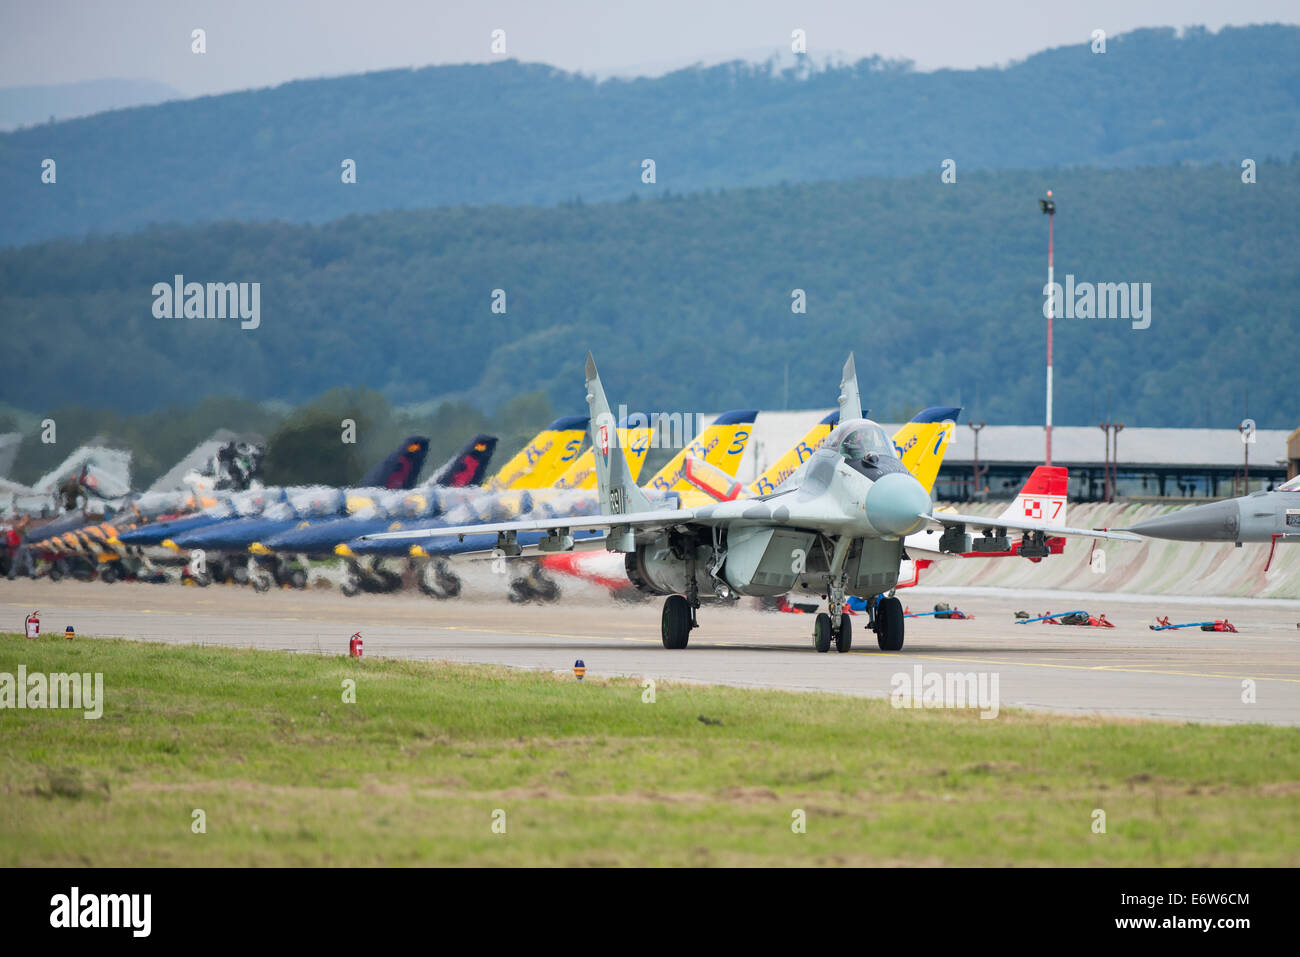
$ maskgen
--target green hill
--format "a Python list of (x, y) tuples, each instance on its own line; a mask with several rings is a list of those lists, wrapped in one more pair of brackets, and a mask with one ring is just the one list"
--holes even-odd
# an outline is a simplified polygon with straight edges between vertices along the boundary
[[(371, 386), (401, 405), (450, 395), (489, 408), (515, 394), (544, 389), (559, 414), (582, 410), (582, 355), (594, 349), (615, 400), (652, 409), (689, 411), (782, 406), (787, 364), (790, 407), (831, 406), (845, 351), (855, 348), (866, 400), (880, 419), (897, 418), (923, 405), (954, 402), (995, 423), (1041, 420), (1046, 222), (1035, 203), (1046, 187), (1056, 190), (1057, 278), (1151, 284), (1151, 327), (1139, 331), (1123, 320), (1060, 319), (1056, 324), (1057, 422), (1083, 424), (1105, 415), (1147, 426), (1236, 425), (1249, 389), (1250, 412), (1262, 428), (1295, 426), (1294, 371), (1300, 364), (1297, 325), (1300, 163), (1259, 165), (1257, 184), (1243, 185), (1237, 166), (960, 174), (957, 184), (941, 184), (938, 175), (776, 187), (547, 208), (480, 207), (353, 216), (323, 225), (223, 224), (152, 230), (131, 236), (56, 242), (0, 251), (0, 326), (22, 352), (0, 380), (0, 400), (30, 410), (75, 402), (125, 410), (151, 409), (216, 393), (299, 402), (335, 386)], [(193, 281), (261, 282), (261, 326), (245, 332), (232, 320), (154, 319), (152, 287), (178, 273)], [(791, 313), (793, 289), (806, 290), (807, 314)], [(506, 315), (492, 313), (492, 289), (506, 290)]]
[[(555, 204), (581, 196), (586, 202), (744, 186), (928, 173), (937, 177), (943, 160), (954, 159), (960, 175), (980, 169), (1029, 169), (1073, 165), (1124, 167), (1287, 158), (1300, 149), (1300, 27), (1264, 26), (1205, 30), (1148, 29), (1110, 38), (1105, 54), (1094, 54), (1087, 43), (1047, 51), (1005, 68), (920, 73), (876, 58), (821, 73), (732, 64), (649, 79), (597, 81), (542, 65), (513, 62), (394, 71), (288, 83), (278, 87), (124, 110), (0, 135), (0, 244), (131, 230), (150, 224), (224, 220), (324, 222), (352, 213), (471, 204)], [(57, 183), (41, 184), (41, 163), (48, 157), (57, 162)], [(657, 183), (642, 184), (642, 160), (655, 159)], [(341, 163), (356, 160), (357, 183), (341, 183)]]

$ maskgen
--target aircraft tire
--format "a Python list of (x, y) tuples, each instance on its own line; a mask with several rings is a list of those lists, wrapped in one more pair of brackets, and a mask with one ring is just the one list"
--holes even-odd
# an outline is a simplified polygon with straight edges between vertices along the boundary
[(818, 653), (825, 653), (829, 651), (831, 643), (831, 625), (830, 616), (826, 613), (820, 613), (814, 618), (813, 641), (814, 647)]
[(665, 648), (676, 650), (685, 649), (688, 644), (691, 627), (691, 616), (690, 605), (682, 595), (671, 595), (666, 598), (663, 608), (661, 624), (662, 642)]
[(100, 572), (100, 580), (105, 583), (111, 584), (117, 581), (121, 578), (121, 569), (116, 563), (110, 562), (104, 564)]
[(834, 641), (837, 653), (846, 653), (850, 651), (852, 642), (852, 629), (851, 620), (846, 613), (841, 618), (841, 623), (839, 631), (835, 634)]
[(260, 569), (250, 576), (250, 583), (256, 592), (268, 592), (275, 581), (270, 574), (264, 570)]
[(530, 583), (535, 597), (538, 601), (547, 603), (557, 601), (561, 593), (557, 583), (539, 572), (533, 572)]
[(435, 569), (435, 579), (443, 593), (444, 597), (453, 598), (459, 596), (462, 586), (461, 579), (448, 568), (445, 563), (440, 562)]
[(356, 595), (360, 592), (360, 588), (352, 581), (345, 581), (340, 587), (341, 593), (346, 597), (352, 597)]
[(307, 584), (308, 575), (306, 570), (301, 568), (295, 568), (289, 574), (288, 579), (293, 588), (298, 589), (305, 589)]
[(901, 650), (904, 643), (904, 621), (902, 605), (897, 597), (881, 598), (878, 609), (879, 627), (877, 634), (879, 650), (894, 652)]

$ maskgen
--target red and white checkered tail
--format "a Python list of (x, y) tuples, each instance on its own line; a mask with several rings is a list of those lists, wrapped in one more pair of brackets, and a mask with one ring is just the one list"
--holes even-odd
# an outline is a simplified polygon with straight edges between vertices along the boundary
[(1067, 510), (1068, 468), (1059, 466), (1037, 466), (1011, 504), (1002, 512), (1002, 517), (1022, 521), (1041, 521), (1045, 524), (1061, 526), (1066, 524)]

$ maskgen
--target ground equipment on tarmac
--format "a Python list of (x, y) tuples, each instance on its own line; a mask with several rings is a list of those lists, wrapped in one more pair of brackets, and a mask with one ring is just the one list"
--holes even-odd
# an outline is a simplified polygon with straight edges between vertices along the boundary
[(1092, 616), (1085, 610), (1077, 610), (1069, 612), (1052, 614), (1048, 613), (1038, 617), (1025, 619), (1017, 619), (1014, 624), (1023, 624), (1040, 621), (1052, 624), (1099, 627), (1114, 628), (1114, 624), (1106, 619), (1104, 613), (1098, 616)]
[(1169, 617), (1156, 617), (1156, 624), (1148, 626), (1151, 630), (1156, 631), (1170, 630), (1194, 627), (1199, 627), (1201, 631), (1214, 632), (1226, 632), (1237, 633), (1237, 629), (1227, 619), (1176, 624), (1171, 623)]

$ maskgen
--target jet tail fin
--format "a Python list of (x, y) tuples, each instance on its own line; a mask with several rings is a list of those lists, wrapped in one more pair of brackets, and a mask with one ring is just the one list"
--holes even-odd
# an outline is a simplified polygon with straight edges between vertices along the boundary
[(578, 457), (588, 429), (588, 418), (584, 416), (563, 416), (550, 424), (530, 440), (521, 450), (508, 460), (485, 485), (495, 491), (523, 488), (544, 488), (552, 485), (570, 468)]
[(758, 410), (732, 410), (718, 416), (713, 423), (677, 452), (645, 486), (663, 492), (682, 492), (692, 487), (685, 475), (685, 461), (691, 455), (735, 477), (752, 432)]
[(363, 476), (359, 483), (359, 487), (380, 487), (393, 490), (410, 489), (414, 486), (428, 451), (428, 438), (414, 436), (408, 438), (395, 450)]
[[(638, 419), (649, 420), (644, 414), (636, 413), (619, 423), (619, 438), (628, 460), (629, 469), (634, 480), (638, 481), (651, 446), (652, 434), (649, 427), (629, 427), (627, 422)], [(589, 446), (574, 460), (572, 465), (555, 482), (555, 488), (564, 490), (583, 489), (595, 489), (596, 477), (594, 463), (594, 446)], [(589, 421), (584, 418), (583, 425), (584, 435)]]
[(1059, 466), (1048, 466), (1043, 465), (1035, 468), (1017, 496), (999, 517), (1024, 521), (1040, 520), (1058, 526), (1065, 525), (1067, 516), (1068, 468)]
[(862, 417), (862, 406), (855, 367), (854, 354), (851, 352), (843, 368), (839, 398), (840, 422), (845, 422)]
[(465, 444), (434, 476), (430, 484), (445, 487), (466, 487), (480, 484), (485, 476), (490, 461), (498, 441), (497, 437), (480, 433)]
[(954, 437), (956, 417), (962, 410), (958, 407), (931, 407), (920, 412), (898, 430), (892, 438), (901, 462), (927, 490), (932, 490), (948, 447)]
[(603, 514), (625, 514), (652, 510), (650, 503), (633, 478), (619, 441), (617, 422), (609, 406), (593, 357), (589, 351), (586, 362), (586, 397), (590, 410), (590, 435), (594, 452), (599, 500)]

